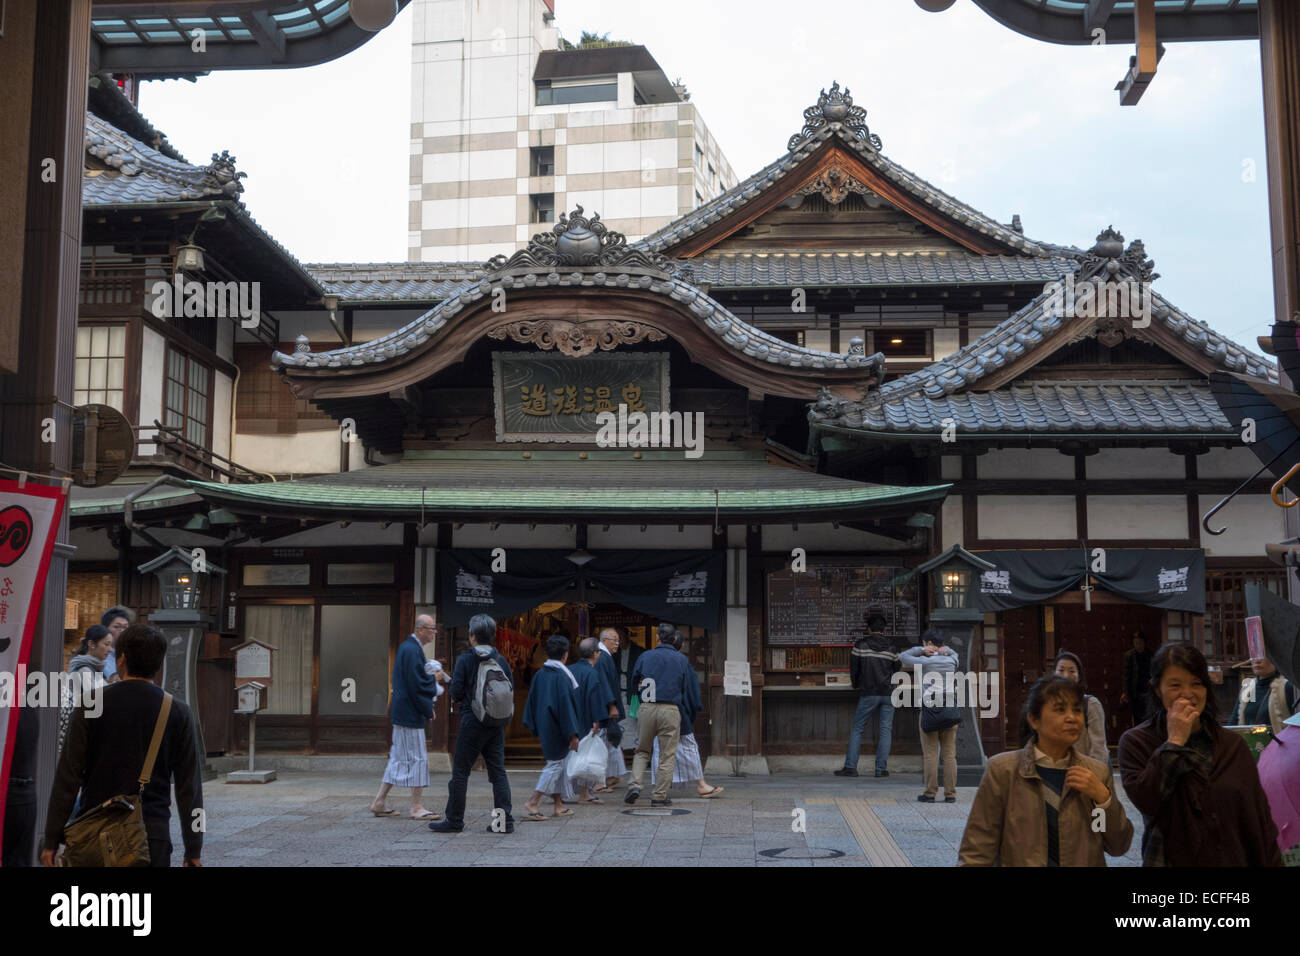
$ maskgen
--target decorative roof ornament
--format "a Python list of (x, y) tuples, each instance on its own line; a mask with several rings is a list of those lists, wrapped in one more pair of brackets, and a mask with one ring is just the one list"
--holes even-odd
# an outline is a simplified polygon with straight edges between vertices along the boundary
[(1147, 258), (1142, 240), (1135, 240), (1125, 249), (1124, 236), (1109, 226), (1098, 234), (1096, 244), (1079, 258), (1080, 267), (1076, 274), (1076, 281), (1091, 279), (1106, 274), (1103, 278), (1127, 278), (1146, 283), (1154, 281), (1160, 275), (1154, 271), (1154, 261)]
[(607, 351), (646, 340), (651, 341), (664, 341), (667, 335), (661, 330), (643, 323), (625, 320), (599, 320), (584, 322), (556, 319), (552, 320), (523, 320), (499, 326), (488, 331), (486, 336), (503, 341), (507, 337), (517, 342), (534, 344), (541, 349), (554, 350), (569, 356), (583, 356), (598, 350)]
[(692, 282), (690, 271), (667, 256), (628, 246), (624, 234), (609, 230), (596, 213), (586, 218), (581, 205), (576, 205), (574, 214), (560, 213), (559, 220), (549, 232), (535, 234), (527, 246), (508, 257), (503, 254), (493, 257), (484, 265), (489, 273), (521, 268), (566, 266), (637, 267), (656, 270)]
[(838, 82), (834, 81), (829, 93), (823, 88), (816, 104), (804, 110), (804, 125), (800, 133), (793, 135), (788, 142), (787, 149), (792, 152), (800, 143), (831, 123), (839, 123), (858, 139), (867, 143), (878, 153), (883, 146), (879, 136), (871, 133), (865, 123), (866, 109), (853, 105), (853, 100), (847, 87), (841, 92)]
[(223, 150), (221, 154), (213, 153), (211, 162), (204, 170), (204, 175), (198, 186), (206, 192), (219, 192), (228, 198), (235, 198), (244, 191), (244, 185), (238, 181), (248, 175), (236, 170), (235, 157), (231, 156), (228, 150)]
[(819, 193), (832, 205), (838, 205), (851, 193), (857, 193), (867, 198), (874, 195), (866, 185), (839, 166), (831, 166), (822, 172), (813, 180), (799, 189), (796, 194), (801, 196)]

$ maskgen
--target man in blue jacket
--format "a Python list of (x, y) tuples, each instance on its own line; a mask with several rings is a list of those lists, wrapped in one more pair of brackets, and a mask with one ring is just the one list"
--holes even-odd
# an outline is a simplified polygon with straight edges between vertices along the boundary
[(686, 656), (677, 651), (681, 638), (673, 624), (665, 622), (658, 626), (658, 645), (640, 655), (632, 673), (632, 689), (639, 694), (641, 703), (638, 715), (639, 731), (631, 784), (623, 802), (633, 804), (639, 798), (641, 783), (651, 758), (656, 738), (659, 745), (659, 757), (651, 803), (651, 807), (672, 806), (668, 794), (676, 763), (676, 754), (681, 728), (681, 708), (696, 714), (702, 707), (698, 680)]
[(433, 704), (442, 691), (440, 684), (448, 680), (437, 661), (427, 659), (423, 648), (437, 636), (437, 626), (429, 615), (418, 615), (415, 622), (415, 631), (399, 645), (394, 664), (390, 718), (392, 725), (392, 740), (389, 759), (379, 791), (369, 809), (376, 816), (398, 816), (400, 811), (387, 809), (384, 802), (392, 786), (412, 787), (410, 819), (441, 819), (440, 815), (424, 808), (421, 801), (423, 788), (429, 785), (425, 723), (433, 717)]

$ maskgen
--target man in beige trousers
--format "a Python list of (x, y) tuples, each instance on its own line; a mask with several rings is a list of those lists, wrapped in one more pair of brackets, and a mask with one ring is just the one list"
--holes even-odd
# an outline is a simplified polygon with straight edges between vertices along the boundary
[(634, 804), (639, 797), (641, 785), (656, 739), (659, 746), (659, 756), (651, 807), (669, 807), (672, 803), (668, 795), (676, 763), (676, 753), (681, 731), (681, 712), (678, 705), (685, 705), (689, 712), (698, 712), (701, 708), (699, 682), (686, 656), (677, 650), (682, 638), (671, 623), (659, 624), (657, 646), (639, 656), (633, 671), (631, 685), (638, 692), (642, 701), (638, 715), (638, 743), (633, 763), (632, 780), (624, 803)]

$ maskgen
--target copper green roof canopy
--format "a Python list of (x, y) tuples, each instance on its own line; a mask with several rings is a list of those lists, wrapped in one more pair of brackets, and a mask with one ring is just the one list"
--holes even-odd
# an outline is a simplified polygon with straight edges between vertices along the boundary
[[(1064, 44), (1092, 44), (1094, 28), (1104, 29), (1107, 44), (1130, 43), (1135, 41), (1133, 0), (974, 0), (977, 6), (1008, 28), (1035, 39)], [(1157, 36), (1163, 42), (1247, 39), (1259, 37), (1258, 3), (1254, 0), (1158, 0), (1155, 6)]]
[[(91, 72), (128, 72), (147, 79), (150, 75), (191, 76), (228, 69), (294, 68), (327, 62), (351, 52), (375, 35), (353, 23), (348, 0), (226, 0), (222, 2), (144, 2), (96, 0), (92, 19)], [(192, 48), (195, 30), (203, 30), (206, 51), (198, 52)], [(397, 0), (398, 11), (406, 7), (411, 0)]]
[(816, 521), (902, 517), (937, 509), (951, 485), (907, 487), (870, 484), (770, 464), (762, 452), (707, 452), (702, 459), (687, 460), (681, 451), (645, 450), (638, 461), (631, 450), (601, 450), (585, 452), (536, 450), (525, 460), (520, 451), (412, 451), (399, 463), (293, 481), (246, 485), (191, 482), (203, 497), (238, 513), (352, 520), (411, 520), (422, 515), (428, 520), (566, 520), (579, 517), (658, 523), (698, 523), (738, 518)]

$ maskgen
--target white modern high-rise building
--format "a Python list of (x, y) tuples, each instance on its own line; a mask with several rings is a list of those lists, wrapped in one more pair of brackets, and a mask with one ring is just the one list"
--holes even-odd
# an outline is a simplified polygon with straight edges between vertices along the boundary
[(605, 46), (561, 51), (553, 0), (415, 0), (413, 26), (409, 260), (414, 261), (481, 260), (517, 249), (564, 211), (580, 205), (632, 240), (648, 234), (736, 184), (734, 173), (683, 87), (670, 80), (644, 46)]

